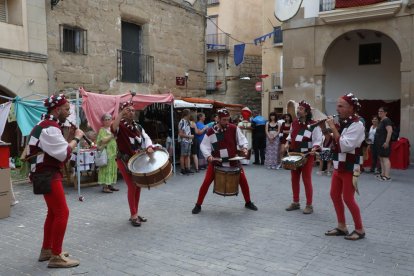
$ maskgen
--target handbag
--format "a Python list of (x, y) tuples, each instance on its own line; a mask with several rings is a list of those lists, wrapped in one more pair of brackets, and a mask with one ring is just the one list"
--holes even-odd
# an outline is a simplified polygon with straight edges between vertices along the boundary
[(33, 193), (36, 194), (47, 194), (51, 192), (51, 180), (55, 173), (55, 171), (44, 171), (46, 172), (35, 173), (31, 176), (33, 187)]
[(96, 155), (95, 156), (95, 162), (96, 166), (101, 167), (103, 167), (107, 165), (108, 161), (106, 148), (102, 149), (104, 150), (97, 151)]

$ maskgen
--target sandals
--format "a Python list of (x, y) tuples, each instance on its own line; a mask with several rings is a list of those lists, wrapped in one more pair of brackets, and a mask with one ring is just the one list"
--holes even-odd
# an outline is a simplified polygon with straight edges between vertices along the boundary
[(114, 192), (109, 189), (111, 188), (106, 187), (104, 188), (103, 188), (102, 192), (105, 193), (112, 193)]
[(135, 227), (140, 227), (141, 225), (141, 223), (138, 218), (134, 219), (130, 219), (131, 225)]
[(147, 219), (144, 217), (138, 216), (138, 218), (140, 221), (141, 222), (147, 222)]
[[(140, 222), (146, 222), (147, 220), (145, 217), (139, 216), (138, 217), (136, 220), (138, 220)], [(130, 219), (129, 217), (129, 221), (132, 221), (131, 217)]]
[(108, 186), (108, 187), (110, 191), (119, 191), (119, 189), (114, 187), (111, 185)]
[[(363, 233), (358, 233), (358, 232), (354, 230), (352, 233), (345, 236), (344, 239), (354, 241), (359, 240), (365, 238), (365, 232)], [(354, 235), (358, 235), (357, 236), (355, 239)]]
[(346, 229), (346, 231), (344, 231), (338, 228), (333, 228), (335, 229), (332, 229), (326, 232), (325, 233), (326, 236), (345, 236), (349, 235), (349, 233)]

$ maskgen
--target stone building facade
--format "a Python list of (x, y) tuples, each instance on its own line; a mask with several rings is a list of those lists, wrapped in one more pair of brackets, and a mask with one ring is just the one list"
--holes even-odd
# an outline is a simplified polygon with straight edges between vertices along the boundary
[[(246, 0), (242, 1), (232, 0), (208, 0), (207, 13), (209, 17), (207, 21), (206, 39), (207, 49), (207, 82), (206, 90), (208, 98), (228, 103), (245, 105), (259, 112), (261, 111), (261, 94), (255, 91), (255, 83), (261, 80), (257, 76), (261, 74), (261, 46), (253, 44), (254, 39), (261, 35), (261, 20), (262, 10), (261, 1), (253, 0)], [(236, 66), (234, 60), (234, 45), (245, 43), (244, 61), (240, 65)], [(250, 77), (250, 80), (241, 80), (240, 77)]]
[[(49, 93), (62, 90), (77, 88), (82, 86), (88, 91), (117, 94), (133, 91), (144, 94), (156, 94), (170, 91), (176, 96), (202, 94), (205, 90), (205, 45), (204, 41), (206, 5), (205, 1), (161, 0), (74, 0), (70, 1), (61, 1), (51, 9), (47, 9), (47, 31), (49, 86)], [(176, 77), (184, 77), (186, 71), (189, 76), (187, 91), (184, 87), (176, 86)]]
[(283, 89), (283, 66), (281, 65), (283, 57), (283, 37), (281, 29), (281, 22), (278, 21), (275, 16), (275, 0), (263, 0), (262, 32), (265, 34), (273, 32), (273, 36), (262, 42), (262, 75), (269, 75), (269, 77), (263, 79), (262, 106), (262, 113), (266, 118), (270, 112), (276, 112), (279, 116), (283, 113), (289, 100), (289, 96), (285, 96)]
[[(319, 109), (329, 114), (334, 114), (336, 99), (341, 95), (347, 92), (353, 92), (365, 102), (362, 112), (369, 126), (371, 117), (376, 114), (380, 104), (397, 106), (388, 116), (401, 128), (400, 136), (407, 138), (413, 143), (414, 139), (414, 68), (413, 64), (414, 48), (412, 36), (414, 31), (413, 16), (413, 2), (408, 0), (380, 1), (376, 4), (344, 7), (338, 8), (338, 4), (347, 1), (337, 1), (327, 0), (310, 0), (303, 3), (300, 12), (292, 19), (282, 25), (284, 42), (283, 46), (284, 94), (297, 101), (306, 100)], [(411, 160), (413, 160), (413, 151), (411, 146)]]
[[(0, 104), (8, 101), (18, 96), (22, 98), (31, 99), (37, 98), (48, 93), (47, 54), (46, 23), (46, 14), (45, 1), (11, 0), (0, 1)], [(2, 140), (11, 143), (11, 153), (13, 157), (17, 154), (20, 141), (18, 133), (20, 133), (16, 121), (6, 123), (3, 134), (0, 138)]]

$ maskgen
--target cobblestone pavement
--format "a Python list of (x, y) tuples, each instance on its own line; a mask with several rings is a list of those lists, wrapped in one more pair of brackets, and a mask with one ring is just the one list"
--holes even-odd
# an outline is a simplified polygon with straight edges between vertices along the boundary
[[(122, 191), (105, 195), (98, 186), (81, 189), (86, 201), (78, 201), (77, 191), (72, 188), (66, 188), (70, 214), (69, 222), (63, 247), (82, 262), (79, 267), (71, 269), (46, 269), (47, 263), (36, 262), (42, 241), (42, 232), (46, 209), (42, 197), (33, 195), (29, 184), (15, 185), (15, 192), (20, 203), (13, 207), (10, 218), (0, 220), (0, 275), (319, 275), (414, 275), (414, 175), (412, 167), (405, 171), (392, 171), (393, 182), (378, 182), (373, 175), (363, 174), (360, 178), (360, 193), (358, 197), (367, 234), (366, 239), (358, 241), (347, 241), (340, 237), (325, 237), (324, 232), (336, 225), (336, 218), (329, 194), (330, 177), (313, 175), (314, 191), (314, 213), (306, 216), (300, 211), (285, 212), (284, 208), (291, 202), (290, 172), (283, 170), (268, 170), (261, 166), (247, 166), (246, 171), (253, 200), (260, 210), (256, 212), (245, 209), (242, 194), (237, 197), (224, 197), (213, 194), (210, 188), (200, 214), (196, 215), (191, 214), (205, 172), (189, 176), (173, 176), (167, 184), (150, 190), (142, 190), (139, 213), (149, 220), (137, 229), (128, 223), (129, 213), (126, 197), (126, 186), (121, 180), (118, 185)], [(351, 215), (347, 213), (349, 228), (353, 230)], [(303, 186), (301, 192), (301, 204), (305, 205)]]

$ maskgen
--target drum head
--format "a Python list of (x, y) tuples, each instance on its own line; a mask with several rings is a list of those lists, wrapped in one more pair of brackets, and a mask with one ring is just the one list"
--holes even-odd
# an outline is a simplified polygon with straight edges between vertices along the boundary
[(157, 149), (152, 153), (148, 154), (144, 152), (135, 155), (129, 160), (128, 164), (128, 168), (131, 172), (139, 174), (144, 174), (153, 172), (159, 169), (166, 164), (169, 160), (169, 153), (162, 149)]
[(219, 171), (226, 172), (239, 172), (240, 170), (240, 168), (238, 167), (224, 167), (216, 166), (215, 169)]
[(284, 161), (291, 162), (296, 162), (302, 159), (302, 156), (294, 155), (296, 156), (291, 155), (293, 156), (288, 156), (283, 158)]

